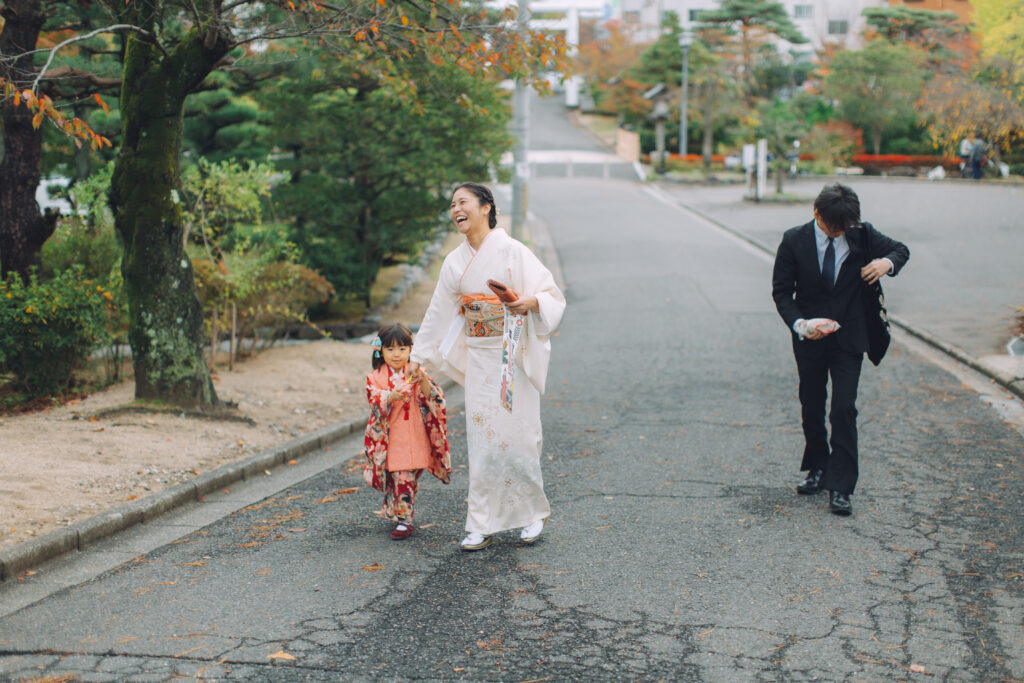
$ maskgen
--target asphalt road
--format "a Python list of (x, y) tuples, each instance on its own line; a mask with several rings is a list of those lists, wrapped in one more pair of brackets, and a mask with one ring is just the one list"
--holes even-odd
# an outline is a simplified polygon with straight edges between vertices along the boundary
[[(1014, 320), (1019, 313), (1014, 307), (1024, 306), (1024, 234), (1019, 214), (1024, 203), (1024, 187), (962, 182), (937, 183), (911, 179), (848, 178), (841, 179), (859, 193), (863, 217), (883, 232), (910, 245), (911, 253), (909, 276), (883, 280), (889, 309), (901, 318), (947, 342), (955, 344), (977, 357), (1006, 354), (1006, 343), (1016, 334)], [(679, 201), (775, 250), (785, 229), (809, 221), (811, 201), (788, 205), (760, 204), (742, 201), (744, 186), (708, 187), (665, 183), (660, 186)], [(819, 179), (788, 181), (785, 192), (813, 198), (827, 181)]]
[[(533, 184), (534, 211), (551, 225), (568, 285), (569, 308), (557, 339), (545, 405), (545, 474), (554, 514), (540, 543), (523, 548), (509, 535), (481, 553), (460, 553), (466, 481), (462, 415), (451, 420), (456, 475), (452, 486), (427, 483), (418, 502), (419, 532), (406, 542), (390, 542), (387, 526), (370, 515), (379, 502), (363, 485), (357, 473), (331, 468), (74, 587), (44, 598), (0, 619), (0, 676), (15, 680), (76, 673), (83, 680), (166, 680), (179, 675), (214, 680), (894, 680), (921, 669), (946, 681), (1023, 679), (1021, 479), (1024, 438), (952, 376), (896, 346), (879, 370), (865, 369), (860, 399), (862, 471), (852, 519), (828, 515), (824, 496), (800, 498), (794, 493), (801, 442), (793, 364), (784, 327), (769, 305), (767, 263), (631, 183), (566, 180)], [(340, 453), (357, 455), (357, 440), (339, 445)]]
[[(561, 257), (569, 306), (556, 340), (544, 407), (544, 469), (553, 515), (539, 543), (522, 547), (511, 532), (480, 553), (460, 553), (466, 490), (464, 416), (455, 409), (449, 426), (455, 476), (450, 487), (427, 480), (417, 503), (418, 532), (406, 542), (389, 541), (389, 526), (372, 516), (380, 498), (364, 486), (356, 467), (309, 471), (278, 491), (281, 473), (246, 483), (68, 561), (85, 563), (81, 584), (47, 595), (46, 574), (70, 569), (45, 567), (18, 586), (0, 586), (0, 602), (39, 589), (31, 603), (0, 615), (0, 680), (25, 680), (77, 676), (79, 680), (377, 681), (381, 680), (574, 681), (916, 680), (995, 681), (1024, 679), (1024, 537), (1022, 521), (1024, 437), (958, 379), (897, 343), (879, 369), (865, 367), (860, 391), (861, 477), (850, 519), (831, 516), (824, 496), (798, 497), (794, 490), (802, 445), (794, 368), (787, 331), (770, 304), (768, 263), (758, 254), (630, 181), (550, 178), (530, 184), (532, 211), (548, 225)], [(320, 457), (339, 462), (359, 455), (360, 439), (350, 439)], [(122, 564), (89, 574), (89, 563), (112, 558)], [(913, 278), (914, 257), (901, 278)]]

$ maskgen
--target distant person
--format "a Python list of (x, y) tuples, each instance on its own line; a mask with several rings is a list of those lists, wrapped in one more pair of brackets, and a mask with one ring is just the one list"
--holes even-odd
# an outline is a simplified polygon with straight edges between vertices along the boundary
[(972, 140), (970, 136), (965, 136), (961, 141), (959, 148), (961, 178), (966, 178), (970, 170), (969, 158), (972, 146)]
[[(797, 488), (799, 494), (814, 494), (828, 489), (830, 512), (844, 516), (852, 514), (852, 498), (858, 478), (857, 420), (856, 399), (862, 362), (865, 351), (876, 365), (886, 349), (872, 344), (872, 334), (886, 324), (876, 283), (884, 275), (895, 276), (910, 257), (907, 246), (880, 233), (871, 224), (861, 222), (859, 198), (851, 188), (838, 183), (825, 186), (814, 201), (813, 221), (786, 231), (777, 252), (773, 273), (773, 297), (778, 311), (790, 330), (799, 379), (799, 390), (805, 446), (800, 470), (809, 472)], [(828, 379), (831, 377), (830, 438), (824, 421)]]
[(969, 155), (968, 160), (970, 164), (973, 179), (980, 179), (982, 176), (983, 165), (987, 157), (987, 147), (982, 138), (982, 132), (976, 131)]
[(445, 398), (442, 389), (420, 369), (411, 373), (408, 363), (413, 344), (412, 332), (400, 322), (382, 326), (373, 344), (372, 371), (366, 378), (367, 397), (371, 411), (364, 439), (366, 462), (363, 477), (370, 486), (385, 493), (381, 515), (397, 524), (391, 534), (392, 540), (404, 540), (413, 533), (414, 506), (419, 480), (425, 469), (447, 485), (451, 477), (450, 459), (446, 431), (446, 411)]

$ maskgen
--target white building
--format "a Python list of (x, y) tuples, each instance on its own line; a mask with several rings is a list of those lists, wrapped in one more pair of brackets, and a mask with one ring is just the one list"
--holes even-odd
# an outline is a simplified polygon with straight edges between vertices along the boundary
[[(810, 42), (802, 45), (792, 45), (785, 41), (780, 41), (780, 48), (786, 51), (793, 50), (811, 55), (827, 43), (840, 43), (850, 47), (858, 46), (865, 22), (861, 12), (867, 7), (884, 7), (889, 5), (888, 0), (780, 0), (794, 24)], [(668, 11), (677, 12), (684, 27), (699, 23), (698, 16), (701, 11), (717, 9), (720, 4), (715, 0), (619, 0), (622, 21), (633, 29), (634, 39), (638, 42), (652, 42), (658, 37), (661, 15)]]

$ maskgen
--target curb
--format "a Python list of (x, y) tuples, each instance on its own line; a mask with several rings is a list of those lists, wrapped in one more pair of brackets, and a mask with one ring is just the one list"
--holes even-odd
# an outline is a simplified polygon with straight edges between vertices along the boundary
[[(333, 444), (365, 427), (365, 417), (323, 427), (306, 435), (232, 463), (226, 464), (139, 500), (124, 504), (41, 536), (0, 551), (0, 580), (6, 582), (33, 568), (70, 551), (79, 551), (137, 525), (154, 521), (162, 515), (193, 502), (201, 501), (202, 497), (237, 482), (263, 476), (266, 471)], [(446, 393), (457, 383), (445, 376), (439, 383)]]
[[(985, 364), (964, 349), (947, 342), (899, 317), (889, 314), (889, 319), (892, 324), (918, 339), (989, 378), (1020, 399), (1024, 400), (1024, 378), (1017, 378)], [(724, 224), (700, 210), (677, 202), (678, 205), (774, 258), (775, 251), (759, 241)]]
[(202, 497), (236, 482), (263, 475), (265, 470), (276, 467), (338, 441), (358, 430), (366, 421), (360, 418), (327, 426), (306, 435), (233, 463), (224, 465), (136, 501), (124, 504), (28, 541), (0, 550), (0, 579), (7, 581), (32, 568), (72, 550), (81, 551), (122, 531), (142, 523), (151, 522), (163, 514), (193, 502), (200, 501)]

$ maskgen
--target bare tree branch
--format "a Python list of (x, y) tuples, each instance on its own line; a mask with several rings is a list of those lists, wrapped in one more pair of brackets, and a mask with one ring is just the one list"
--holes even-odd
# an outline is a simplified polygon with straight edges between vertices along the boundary
[(40, 81), (49, 68), (57, 52), (66, 45), (83, 41), (104, 33), (125, 31), (138, 33), (154, 45), (167, 57), (167, 52), (152, 33), (139, 27), (128, 24), (117, 24), (103, 28), (97, 29), (87, 34), (70, 38), (49, 49), (49, 56), (46, 62), (32, 83), (31, 90), (36, 93)]
[(42, 74), (41, 77), (48, 80), (52, 79), (73, 78), (82, 79), (101, 88), (112, 87), (121, 85), (122, 81), (121, 77), (113, 78), (99, 76), (91, 72), (73, 68), (68, 66), (61, 66)]

